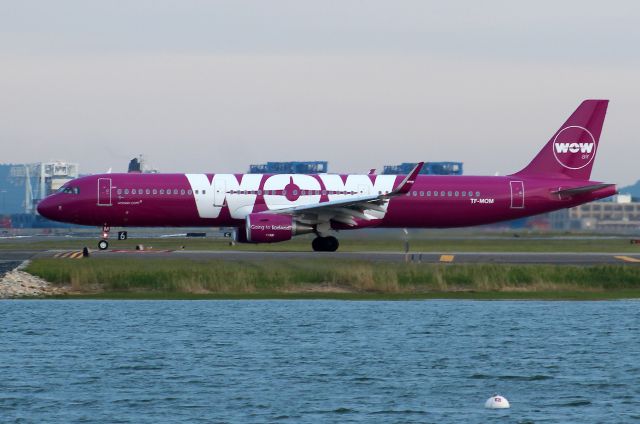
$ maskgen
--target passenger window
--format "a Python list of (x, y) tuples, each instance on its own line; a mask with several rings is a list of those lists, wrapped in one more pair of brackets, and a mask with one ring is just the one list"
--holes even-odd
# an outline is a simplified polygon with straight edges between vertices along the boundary
[(434, 197), (437, 197), (438, 196), (438, 192), (436, 191), (434, 191)]
[(160, 195), (164, 195), (164, 189), (160, 189)]
[(192, 195), (193, 194), (192, 190), (188, 190), (187, 193), (188, 195)]
[(471, 191), (468, 192), (469, 197), (472, 197), (473, 196), (473, 192)]
[(417, 197), (417, 191), (413, 191), (413, 196), (416, 197)]
[(427, 191), (426, 193), (427, 197), (430, 197), (431, 195), (431, 191)]
[(462, 191), (461, 193), (462, 197), (465, 197), (466, 195), (466, 191)]
[(459, 192), (457, 191), (455, 191), (454, 194), (455, 197), (458, 197), (459, 196)]
[(181, 195), (185, 195), (186, 192), (185, 189), (181, 189), (180, 192)]
[(176, 195), (178, 194), (178, 189), (173, 189), (173, 194)]
[(294, 189), (292, 193), (294, 196), (298, 194), (298, 190), (296, 190)]
[(124, 192), (125, 195), (129, 194), (129, 189), (125, 189)]
[(445, 192), (443, 191), (441, 191), (440, 194), (441, 197), (444, 197), (445, 196)]
[(285, 196), (286, 196), (287, 192), (286, 190), (282, 190), (282, 195)]
[(420, 196), (423, 197), (424, 195), (424, 191), (420, 191)]
[(152, 191), (153, 195), (156, 195), (157, 193), (157, 189), (153, 189)]
[(475, 195), (476, 193), (476, 197), (479, 197), (480, 196), (480, 192), (476, 191)]
[(195, 194), (199, 194), (199, 190), (195, 190)]
[(206, 190), (202, 190), (202, 193), (203, 195), (206, 194)]
[(258, 190), (257, 193), (257, 195), (262, 195), (262, 190)]
[(118, 189), (117, 192), (118, 195), (121, 195), (122, 193), (122, 189)]
[(145, 191), (145, 192), (147, 195), (151, 194), (150, 189), (147, 188)]
[(447, 196), (451, 197), (452, 196), (452, 192), (450, 191), (448, 191)]

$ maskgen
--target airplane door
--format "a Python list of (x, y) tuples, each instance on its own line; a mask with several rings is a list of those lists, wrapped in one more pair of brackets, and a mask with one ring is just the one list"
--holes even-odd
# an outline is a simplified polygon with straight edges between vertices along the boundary
[(214, 206), (219, 207), (223, 207), (226, 195), (226, 183), (223, 179), (219, 181), (215, 181), (214, 190)]
[(522, 181), (510, 181), (511, 201), (511, 208), (519, 209), (524, 208), (524, 185)]
[(98, 178), (98, 187), (97, 206), (112, 206), (111, 195), (112, 182), (111, 178)]

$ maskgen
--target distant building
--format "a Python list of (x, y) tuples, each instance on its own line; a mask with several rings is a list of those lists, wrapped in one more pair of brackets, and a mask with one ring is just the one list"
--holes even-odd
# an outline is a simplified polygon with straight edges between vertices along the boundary
[[(430, 175), (463, 175), (463, 162), (426, 162), (421, 170), (419, 174)], [(408, 174), (418, 163), (403, 163), (399, 165), (386, 165), (383, 169), (383, 174), (399, 175), (404, 174)]]
[(635, 232), (640, 231), (640, 202), (633, 202), (630, 195), (620, 195), (614, 196), (613, 201), (601, 201), (584, 204), (573, 208), (556, 211), (549, 214), (549, 218), (552, 229), (559, 230), (591, 230), (614, 231), (630, 231)]
[(58, 161), (59, 162), (48, 162), (0, 165), (0, 213), (6, 214), (25, 213), (29, 214), (34, 213), (37, 202), (57, 190), (68, 181), (78, 177), (78, 164)]
[(25, 206), (25, 189), (23, 184), (11, 178), (11, 170), (14, 165), (12, 164), (0, 164), (0, 216), (5, 215), (24, 212)]
[(273, 174), (277, 173), (294, 174), (308, 174), (327, 173), (328, 167), (328, 161), (294, 161), (292, 162), (268, 162), (265, 164), (250, 165), (249, 173), (254, 174)]

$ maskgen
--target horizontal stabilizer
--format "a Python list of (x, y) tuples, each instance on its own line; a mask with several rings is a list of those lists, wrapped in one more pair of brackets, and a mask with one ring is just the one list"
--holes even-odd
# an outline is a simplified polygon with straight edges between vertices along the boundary
[(569, 196), (589, 193), (605, 188), (615, 186), (615, 184), (601, 183), (603, 184), (598, 184), (567, 189), (563, 189), (552, 192), (552, 194), (562, 195)]

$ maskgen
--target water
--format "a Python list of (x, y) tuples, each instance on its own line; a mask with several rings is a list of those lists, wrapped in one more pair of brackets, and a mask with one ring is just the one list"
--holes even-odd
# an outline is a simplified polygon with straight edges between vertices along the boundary
[[(298, 301), (0, 301), (0, 422), (162, 423), (166, 422), (295, 423), (351, 423), (598, 422), (634, 422), (640, 420), (640, 346), (639, 333), (640, 303), (633, 301), (597, 302), (508, 302), (440, 301), (389, 302)], [(484, 410), (484, 401), (496, 391), (510, 400), (511, 410)]]

